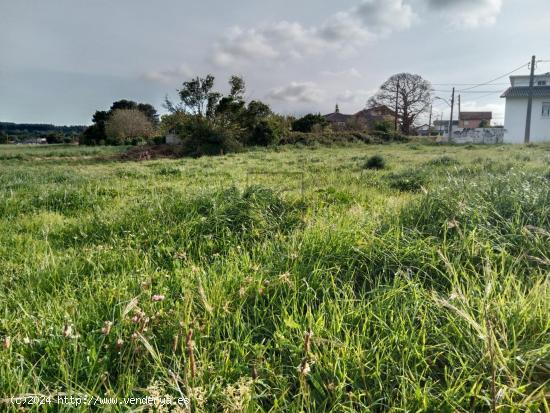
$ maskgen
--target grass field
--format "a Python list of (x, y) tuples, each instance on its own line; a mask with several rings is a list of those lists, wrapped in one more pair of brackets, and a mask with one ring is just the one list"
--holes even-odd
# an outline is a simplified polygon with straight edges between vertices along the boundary
[[(105, 148), (0, 146), (0, 305), (0, 411), (19, 411), (13, 397), (72, 395), (113, 398), (152, 396), (189, 397), (194, 412), (398, 412), (549, 411), (550, 380), (550, 146), (437, 146), (414, 144), (298, 148), (284, 147), (213, 158), (127, 162), (108, 161), (106, 156), (124, 149)], [(30, 411), (88, 411), (92, 407), (54, 403), (26, 408)], [(94, 411), (128, 411), (137, 407), (106, 402)], [(385, 161), (385, 169), (366, 169), (367, 159), (380, 154)]]

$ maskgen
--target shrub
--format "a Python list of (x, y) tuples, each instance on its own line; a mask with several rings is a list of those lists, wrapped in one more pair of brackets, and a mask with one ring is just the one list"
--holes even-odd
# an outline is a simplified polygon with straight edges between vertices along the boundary
[(85, 129), (79, 139), (79, 145), (99, 145), (105, 143), (105, 132), (102, 126), (97, 124), (93, 124)]
[(368, 158), (363, 167), (365, 169), (369, 169), (380, 170), (385, 168), (386, 164), (385, 159), (380, 155), (375, 155), (369, 158)]
[(436, 166), (446, 166), (457, 165), (461, 163), (457, 160), (448, 156), (442, 156), (431, 160), (427, 162), (427, 165)]
[(308, 114), (303, 117), (294, 121), (292, 124), (293, 131), (300, 132), (309, 133), (313, 131), (315, 125), (319, 125), (322, 129), (323, 128), (328, 125), (327, 121), (322, 115), (318, 114)]
[(267, 120), (262, 120), (253, 128), (248, 144), (253, 145), (266, 146), (278, 144), (282, 135), (282, 131), (279, 125), (275, 121)]
[(223, 127), (215, 125), (204, 118), (192, 118), (179, 128), (178, 133), (183, 142), (183, 154), (195, 157), (221, 155), (233, 152), (238, 152), (242, 150), (242, 145), (237, 138), (239, 132), (230, 127)]

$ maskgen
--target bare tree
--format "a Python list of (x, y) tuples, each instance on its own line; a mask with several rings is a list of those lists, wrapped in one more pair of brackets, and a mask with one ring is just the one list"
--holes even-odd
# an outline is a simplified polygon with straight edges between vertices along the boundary
[(154, 130), (152, 123), (144, 113), (137, 109), (117, 109), (113, 111), (105, 125), (106, 136), (110, 139), (114, 139), (118, 143), (124, 143), (128, 140), (141, 137), (145, 138), (153, 136)]
[(385, 105), (393, 110), (397, 107), (397, 114), (402, 133), (409, 135), (412, 127), (419, 116), (428, 110), (432, 99), (432, 87), (430, 83), (418, 75), (407, 73), (400, 73), (392, 76), (382, 85), (376, 95), (368, 101), (368, 106), (373, 107)]

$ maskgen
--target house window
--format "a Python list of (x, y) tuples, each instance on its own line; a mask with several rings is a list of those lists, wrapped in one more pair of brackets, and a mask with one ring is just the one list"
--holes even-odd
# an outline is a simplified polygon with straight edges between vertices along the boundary
[(538, 81), (537, 85), (540, 86), (546, 86), (547, 82), (545, 81)]
[(542, 104), (542, 117), (546, 119), (550, 119), (550, 102), (546, 102)]

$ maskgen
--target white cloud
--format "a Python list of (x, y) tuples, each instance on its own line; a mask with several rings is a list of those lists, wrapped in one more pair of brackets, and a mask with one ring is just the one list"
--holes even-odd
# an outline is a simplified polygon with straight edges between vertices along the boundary
[(375, 94), (377, 90), (363, 90), (365, 89), (351, 90), (347, 89), (342, 92), (338, 94), (336, 98), (337, 102), (349, 103), (351, 104), (358, 105), (362, 107), (366, 105), (368, 98)]
[(325, 97), (325, 91), (318, 87), (317, 83), (311, 82), (291, 82), (289, 85), (272, 89), (271, 89), (267, 95), (268, 99), (279, 101), (295, 103), (297, 102), (302, 103), (319, 103), (324, 101)]
[(185, 65), (180, 65), (182, 66), (167, 69), (159, 70), (153, 70), (145, 73), (141, 76), (147, 80), (164, 83), (173, 83), (174, 81), (178, 81), (183, 82), (184, 80), (193, 76), (193, 73), (191, 69)]
[(352, 68), (344, 70), (338, 71), (334, 71), (326, 70), (321, 72), (322, 75), (329, 77), (348, 79), (354, 78), (359, 79), (363, 78), (363, 76), (360, 72), (360, 71), (353, 67)]
[(364, 0), (357, 6), (335, 14), (332, 18), (317, 26), (305, 27), (300, 23), (284, 21), (263, 25), (248, 29), (237, 27), (232, 28), (215, 46), (211, 60), (221, 66), (229, 66), (240, 63), (246, 63), (250, 61), (267, 61), (280, 60), (288, 58), (299, 58), (328, 52), (345, 52), (356, 48), (379, 36), (387, 35), (394, 31), (409, 28), (414, 19), (415, 15), (410, 5), (405, 4), (403, 0)]
[(454, 26), (469, 28), (473, 28), (483, 26), (489, 26), (494, 24), (502, 8), (503, 0), (427, 0), (429, 6), (435, 10), (439, 10), (450, 22)]

